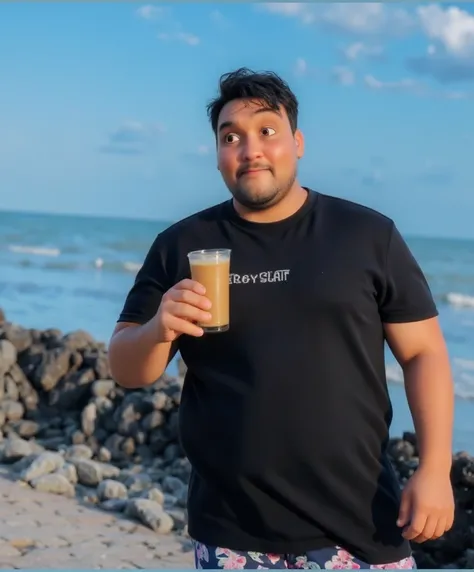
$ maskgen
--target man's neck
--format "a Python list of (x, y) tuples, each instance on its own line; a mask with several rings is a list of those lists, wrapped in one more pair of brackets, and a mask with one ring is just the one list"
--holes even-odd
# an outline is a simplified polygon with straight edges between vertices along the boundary
[(252, 222), (265, 223), (277, 222), (285, 219), (291, 216), (295, 213), (302, 207), (306, 200), (308, 195), (308, 191), (296, 182), (294, 186), (290, 191), (279, 203), (267, 209), (259, 210), (248, 209), (236, 201), (233, 201), (234, 207), (237, 212), (242, 218)]

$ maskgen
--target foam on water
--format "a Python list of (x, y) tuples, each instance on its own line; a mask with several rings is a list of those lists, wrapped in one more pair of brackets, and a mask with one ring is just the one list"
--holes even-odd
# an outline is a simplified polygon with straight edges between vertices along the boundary
[(454, 306), (474, 308), (474, 296), (470, 296), (465, 294), (456, 293), (454, 292), (446, 294), (446, 299), (448, 303)]

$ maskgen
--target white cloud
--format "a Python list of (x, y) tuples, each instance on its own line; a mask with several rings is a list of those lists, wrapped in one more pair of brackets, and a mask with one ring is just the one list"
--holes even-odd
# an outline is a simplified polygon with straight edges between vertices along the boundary
[(146, 20), (155, 20), (162, 15), (163, 11), (163, 7), (149, 4), (151, 5), (144, 5), (138, 8), (136, 12), (138, 16)]
[(353, 71), (348, 68), (340, 66), (341, 67), (335, 67), (332, 71), (332, 76), (337, 83), (344, 86), (350, 86), (355, 84), (355, 75)]
[(305, 59), (301, 58), (298, 58), (295, 64), (294, 73), (298, 76), (305, 76), (308, 70), (308, 65)]
[(159, 33), (157, 37), (161, 40), (166, 41), (177, 41), (185, 43), (191, 46), (197, 46), (200, 42), (200, 38), (194, 34), (182, 32), (178, 32), (176, 33)]
[(353, 61), (357, 60), (362, 57), (372, 58), (381, 56), (383, 53), (383, 47), (378, 45), (368, 45), (363, 42), (359, 41), (351, 44), (344, 48), (343, 52), (346, 59)]
[(212, 10), (210, 14), (210, 20), (218, 27), (224, 29), (228, 28), (230, 23), (228, 19), (218, 10)]
[(385, 34), (394, 35), (404, 33), (411, 30), (414, 26), (414, 21), (407, 11), (401, 8), (394, 8), (381, 3), (333, 3), (329, 4), (283, 3), (262, 3), (258, 8), (283, 17), (294, 18), (305, 24), (315, 23), (338, 31), (355, 35)]
[(148, 124), (140, 121), (130, 120), (123, 123), (109, 134), (107, 143), (101, 147), (101, 151), (107, 153), (126, 155), (138, 155), (143, 153), (149, 145), (153, 143), (159, 136), (165, 132), (164, 126), (159, 123), (152, 123)]
[(283, 3), (265, 3), (259, 4), (257, 9), (263, 9), (271, 13), (278, 14), (287, 17), (297, 18), (305, 23), (309, 23), (313, 21), (312, 6), (305, 3)]
[(453, 6), (443, 9), (441, 6), (433, 5), (419, 7), (417, 11), (422, 29), (428, 38), (440, 43), (447, 53), (456, 56), (465, 56), (474, 54), (474, 16), (463, 10), (457, 7)]
[(404, 78), (394, 81), (383, 81), (376, 78), (372, 75), (366, 75), (364, 78), (364, 83), (366, 87), (372, 90), (379, 91), (401, 92), (410, 93), (417, 95), (428, 95), (427, 88), (420, 82), (411, 78)]

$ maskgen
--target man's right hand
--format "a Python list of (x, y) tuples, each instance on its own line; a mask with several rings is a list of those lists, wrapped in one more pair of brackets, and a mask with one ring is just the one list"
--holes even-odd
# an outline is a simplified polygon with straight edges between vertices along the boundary
[(205, 292), (205, 288), (198, 282), (188, 279), (184, 279), (170, 289), (163, 295), (162, 300), (157, 313), (154, 318), (157, 329), (158, 343), (168, 342), (172, 342), (178, 338), (181, 334), (185, 334), (196, 337), (202, 336), (204, 332), (195, 322), (205, 322), (210, 320), (212, 316), (208, 311), (211, 307), (211, 302), (204, 296)]

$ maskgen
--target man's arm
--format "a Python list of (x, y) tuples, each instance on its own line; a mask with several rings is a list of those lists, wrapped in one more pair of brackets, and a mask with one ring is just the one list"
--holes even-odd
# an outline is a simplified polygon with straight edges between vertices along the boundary
[(408, 482), (403, 490), (398, 523), (403, 530), (403, 535), (406, 539), (421, 542), (439, 537), (452, 527), (454, 516), (454, 501), (450, 475), (452, 460), (452, 441), (454, 394), (448, 354), (446, 346), (437, 317), (406, 323), (384, 323), (387, 342), (403, 370), (407, 398), (412, 415), (417, 437), (420, 461), (418, 469)]
[(454, 393), (448, 353), (438, 318), (433, 318), (409, 323), (390, 323), (384, 325), (388, 345), (403, 370), (407, 399), (412, 415), (418, 442), (420, 465), (447, 471), (451, 469), (452, 455), (452, 436), (454, 405)]
[(120, 322), (116, 326), (109, 345), (109, 360), (112, 376), (119, 385), (128, 389), (134, 389), (143, 387), (153, 384), (164, 372), (166, 368), (177, 352), (177, 345), (170, 342), (159, 343), (157, 337), (158, 326), (155, 317), (148, 322), (142, 325), (126, 322)]

